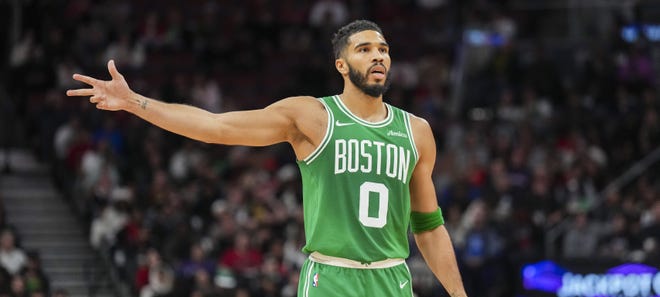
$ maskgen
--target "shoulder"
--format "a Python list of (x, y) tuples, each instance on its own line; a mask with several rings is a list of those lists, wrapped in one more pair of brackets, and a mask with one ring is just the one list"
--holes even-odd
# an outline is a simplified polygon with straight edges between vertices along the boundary
[(423, 118), (410, 113), (409, 113), (410, 124), (416, 146), (421, 155), (432, 153), (434, 154), (436, 149), (434, 135), (431, 127), (427, 120)]
[(277, 109), (284, 112), (291, 113), (294, 115), (298, 115), (302, 113), (313, 113), (324, 110), (324, 107), (320, 100), (314, 97), (310, 96), (295, 96), (293, 97), (288, 97), (280, 100), (270, 105), (265, 108), (272, 109)]
[(430, 135), (431, 136), (433, 135), (431, 127), (427, 120), (421, 117), (415, 115), (411, 113), (408, 113), (410, 121), (410, 124), (414, 134), (418, 136), (415, 137), (421, 136), (426, 137)]
[(307, 138), (312, 138), (314, 137), (309, 135), (315, 135), (317, 130), (324, 132), (328, 116), (323, 103), (317, 98), (309, 96), (298, 96), (281, 99), (266, 108), (268, 109), (274, 109), (277, 114), (284, 115), (296, 128), (296, 130), (302, 132)]
[(288, 136), (288, 140), (292, 145), (298, 159), (303, 159), (311, 153), (322, 141), (327, 129), (328, 114), (321, 100), (310, 96), (299, 96), (295, 97), (289, 97), (278, 101), (267, 107), (267, 109), (274, 109), (276, 114), (285, 116), (291, 125), (287, 132)]

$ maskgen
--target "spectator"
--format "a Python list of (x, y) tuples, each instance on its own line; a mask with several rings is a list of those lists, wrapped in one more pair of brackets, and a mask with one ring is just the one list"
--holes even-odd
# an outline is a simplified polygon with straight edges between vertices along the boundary
[(626, 217), (622, 214), (616, 214), (611, 220), (611, 225), (608, 231), (603, 234), (598, 243), (598, 251), (601, 256), (609, 257), (623, 261), (627, 260), (627, 258), (633, 247), (633, 242)]
[(120, 32), (116, 40), (110, 43), (107, 48), (104, 55), (103, 60), (115, 59), (119, 65), (124, 66), (130, 69), (139, 69), (145, 63), (145, 52), (144, 48), (140, 43), (136, 43), (131, 40), (131, 35), (127, 32)]
[(596, 253), (597, 245), (600, 238), (600, 231), (597, 225), (592, 222), (586, 212), (580, 212), (575, 214), (569, 228), (565, 235), (563, 243), (563, 256), (569, 258), (586, 258)]
[(201, 297), (214, 296), (218, 295), (218, 291), (211, 280), (211, 275), (204, 269), (199, 268), (195, 273), (193, 279), (192, 289), (191, 296), (199, 296)]
[(114, 244), (118, 233), (125, 225), (128, 219), (128, 215), (111, 203), (104, 205), (99, 212), (99, 216), (92, 221), (90, 233), (90, 242), (93, 247), (100, 248), (105, 245), (110, 245)]
[(199, 243), (193, 243), (190, 247), (190, 254), (189, 258), (183, 261), (177, 265), (176, 272), (177, 276), (191, 279), (196, 278), (200, 271), (201, 270), (205, 272), (207, 277), (215, 274), (215, 263), (206, 257), (206, 253), (203, 248)]
[(494, 289), (500, 287), (495, 285), (502, 276), (502, 267), (497, 261), (498, 257), (502, 251), (504, 244), (503, 238), (497, 232), (489, 220), (487, 205), (484, 201), (477, 200), (470, 205), (470, 209), (466, 213), (466, 217), (470, 223), (465, 235), (465, 245), (461, 247), (460, 260), (464, 265), (464, 269), (466, 288), (470, 288), (469, 295), (474, 296), (497, 296), (500, 292)]
[(58, 161), (63, 162), (67, 156), (68, 153), (74, 144), (75, 137), (80, 131), (80, 119), (76, 117), (71, 117), (69, 121), (62, 125), (56, 130), (54, 138), (54, 143), (55, 155)]
[(207, 75), (197, 75), (194, 80), (191, 92), (192, 99), (194, 105), (214, 113), (222, 112), (222, 96), (220, 87), (215, 79)]
[(28, 260), (24, 251), (20, 248), (16, 246), (16, 237), (14, 232), (10, 229), (3, 229), (0, 233), (0, 264), (9, 274), (13, 275), (17, 275), (20, 271), (26, 265)]
[(346, 23), (349, 17), (349, 12), (345, 3), (341, 0), (318, 0), (311, 6), (309, 21), (312, 26), (317, 27), (326, 26), (337, 27)]
[(174, 286), (174, 273), (169, 267), (165, 266), (160, 266), (150, 270), (149, 275), (149, 283), (141, 289), (139, 296), (142, 297), (152, 297), (167, 296), (172, 290)]
[(81, 71), (80, 66), (74, 62), (72, 57), (68, 57), (58, 64), (56, 68), (57, 82), (57, 87), (63, 90), (71, 88), (76, 86), (76, 83), (70, 80), (70, 73), (73, 72)]
[(14, 275), (11, 280), (11, 283), (10, 296), (15, 297), (30, 297), (30, 295), (26, 288), (25, 280), (19, 275)]
[(172, 291), (174, 284), (174, 272), (161, 260), (160, 253), (154, 249), (149, 249), (146, 253), (144, 261), (137, 270), (135, 276), (135, 287), (140, 297), (163, 296)]
[(190, 141), (185, 141), (181, 148), (173, 153), (169, 161), (169, 175), (172, 176), (173, 180), (178, 183), (182, 183), (187, 181), (194, 176), (193, 175), (196, 168), (203, 160), (203, 153), (197, 149), (197, 145)]
[(230, 269), (236, 273), (244, 277), (251, 278), (256, 276), (257, 270), (262, 261), (262, 253), (251, 246), (250, 238), (245, 231), (239, 231), (234, 238), (233, 246), (225, 251), (220, 258), (219, 264)]
[(42, 268), (41, 261), (39, 253), (35, 251), (27, 252), (27, 264), (22, 270), (20, 274), (25, 281), (26, 291), (32, 294), (39, 293), (44, 296), (48, 296), (50, 292), (50, 281), (48, 277)]

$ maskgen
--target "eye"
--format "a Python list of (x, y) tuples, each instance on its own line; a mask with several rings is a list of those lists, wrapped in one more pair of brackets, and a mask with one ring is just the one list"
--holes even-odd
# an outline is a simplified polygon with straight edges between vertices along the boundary
[(365, 53), (369, 51), (370, 50), (366, 47), (361, 47), (363, 48), (359, 48), (358, 51), (358, 52), (363, 53)]
[(382, 53), (388, 53), (389, 51), (389, 49), (384, 47), (383, 48), (379, 48), (379, 51)]

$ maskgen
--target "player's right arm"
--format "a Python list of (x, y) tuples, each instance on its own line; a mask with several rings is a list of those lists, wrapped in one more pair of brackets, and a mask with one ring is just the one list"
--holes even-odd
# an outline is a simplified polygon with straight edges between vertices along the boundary
[(301, 122), (307, 119), (302, 115), (314, 113), (311, 109), (321, 107), (320, 103), (310, 97), (295, 97), (284, 99), (262, 109), (221, 113), (217, 114), (189, 105), (167, 103), (149, 98), (132, 91), (124, 78), (118, 71), (112, 60), (108, 62), (108, 67), (112, 80), (108, 81), (99, 80), (85, 75), (74, 74), (73, 78), (92, 87), (67, 91), (67, 96), (90, 96), (90, 102), (95, 104), (98, 109), (114, 111), (119, 110), (124, 110), (134, 114), (149, 122), (169, 131), (203, 142), (234, 145), (263, 146), (283, 142), (290, 142), (296, 149), (296, 154), (300, 153), (301, 142), (309, 140), (308, 131), (300, 130)]

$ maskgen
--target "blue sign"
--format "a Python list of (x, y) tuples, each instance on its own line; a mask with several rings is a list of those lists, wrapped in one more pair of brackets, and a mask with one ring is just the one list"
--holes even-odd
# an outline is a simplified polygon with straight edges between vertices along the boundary
[(504, 36), (492, 31), (477, 29), (467, 29), (464, 33), (464, 39), (467, 44), (474, 46), (490, 46), (499, 47), (505, 44), (506, 40)]
[(660, 24), (643, 24), (641, 25), (628, 25), (621, 28), (620, 32), (621, 38), (627, 42), (632, 43), (637, 41), (640, 37), (644, 37), (647, 41), (656, 42), (660, 41)]
[(584, 274), (571, 272), (552, 261), (544, 261), (527, 265), (522, 268), (523, 287), (527, 290), (533, 290), (556, 294), (559, 297), (660, 297), (660, 272), (657, 268), (642, 264), (632, 263), (620, 265), (609, 269), (603, 273), (590, 273)]

